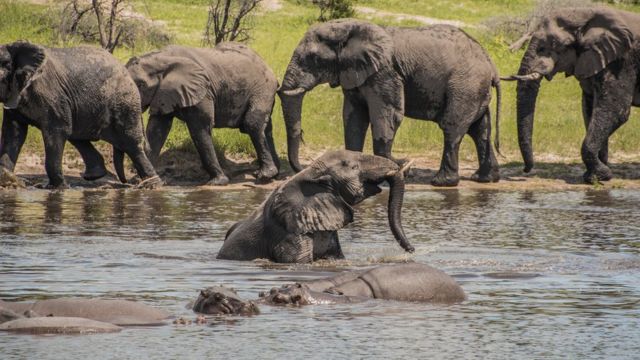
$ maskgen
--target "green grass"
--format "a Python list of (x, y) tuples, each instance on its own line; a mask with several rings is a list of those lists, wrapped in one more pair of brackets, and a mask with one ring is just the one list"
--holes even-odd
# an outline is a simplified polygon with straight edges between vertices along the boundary
[[(464, 28), (486, 48), (502, 74), (516, 73), (523, 50), (512, 54), (508, 49), (508, 43), (513, 39), (486, 29), (483, 25), (494, 16), (524, 16), (536, 6), (536, 0), (358, 0), (357, 5), (375, 8), (389, 12), (400, 12), (437, 18), (458, 20), (470, 25)], [(585, 132), (581, 113), (580, 90), (576, 79), (558, 76), (551, 82), (544, 81), (538, 100), (536, 122), (534, 128), (534, 149), (537, 156), (579, 157), (580, 146)], [(276, 12), (263, 12), (255, 18), (255, 25), (249, 45), (259, 53), (281, 80), (291, 55), (299, 40), (318, 14), (316, 9), (307, 5), (300, 5), (298, 0), (282, 0), (283, 8)], [(340, 90), (323, 85), (306, 95), (303, 110), (304, 150), (313, 153), (330, 148), (343, 147), (342, 120), (342, 95)], [(173, 34), (176, 43), (193, 46), (201, 46), (201, 36), (207, 17), (207, 0), (142, 0), (136, 3), (136, 10), (155, 20), (162, 20)], [(46, 6), (31, 5), (16, 1), (0, 0), (0, 43), (23, 39), (52, 45), (50, 31), (41, 18), (48, 11)], [(393, 150), (398, 155), (428, 155), (439, 159), (442, 148), (442, 131), (432, 122), (406, 119), (399, 130)], [(501, 130), (502, 151), (508, 156), (500, 162), (520, 161), (517, 143), (517, 133), (515, 121), (515, 84), (502, 82), (503, 96)], [(630, 121), (611, 137), (610, 148), (614, 160), (617, 153), (640, 154), (640, 111), (633, 109)], [(217, 130), (213, 131), (216, 144), (226, 153), (254, 154), (254, 150), (248, 137), (233, 129)], [(181, 121), (175, 121), (166, 147), (193, 149), (186, 127)], [(280, 104), (278, 100), (273, 112), (274, 134), (278, 150), (283, 156), (286, 152), (286, 137)], [(143, 45), (135, 49), (118, 49), (115, 54), (123, 63), (132, 56), (152, 50), (149, 46)], [(461, 158), (469, 160), (475, 159), (475, 150), (470, 139), (466, 138), (461, 149)], [(398, 22), (393, 16), (373, 19), (378, 24), (414, 26), (419, 25), (416, 21)], [(41, 140), (38, 131), (31, 131), (27, 146), (41, 148)], [(639, 11), (640, 6), (628, 6), (624, 9)], [(491, 111), (495, 116), (495, 104)]]

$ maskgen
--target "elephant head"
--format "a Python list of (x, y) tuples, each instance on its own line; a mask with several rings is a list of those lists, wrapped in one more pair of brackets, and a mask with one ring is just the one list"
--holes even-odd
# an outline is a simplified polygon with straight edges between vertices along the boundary
[(521, 62), (518, 74), (502, 79), (506, 80), (518, 80), (517, 91), (517, 111), (518, 141), (525, 165), (524, 171), (528, 172), (533, 168), (532, 135), (535, 104), (542, 76), (551, 80), (556, 73), (563, 72), (568, 76), (574, 75), (577, 79), (586, 79), (599, 73), (612, 62), (625, 56), (630, 49), (634, 40), (634, 36), (623, 16), (622, 13), (604, 8), (577, 8), (575, 9), (563, 9), (545, 18), (536, 31), (529, 35), (531, 39)]
[(396, 163), (383, 157), (345, 150), (326, 153), (293, 178), (281, 188), (277, 190), (271, 207), (277, 221), (285, 227), (287, 232), (300, 235), (320, 231), (337, 231), (352, 221), (353, 211), (352, 206), (382, 191), (378, 185), (386, 180), (390, 185), (390, 192), (388, 204), (388, 218), (390, 227), (397, 242), (408, 252), (413, 252), (414, 248), (407, 239), (401, 226), (401, 213), (404, 191), (404, 173)]
[(194, 61), (186, 57), (172, 56), (166, 55), (161, 51), (147, 54), (140, 57), (131, 58), (126, 66), (140, 93), (142, 110), (146, 111), (150, 106), (153, 113), (168, 114), (179, 108), (194, 106), (203, 100), (207, 93), (210, 82), (203, 68)]
[(30, 86), (34, 80), (38, 78), (42, 73), (42, 67), (46, 60), (45, 50), (42, 47), (26, 42), (19, 41), (8, 45), (0, 46), (0, 102), (4, 102), (4, 107), (8, 109), (13, 109), (17, 108), (20, 101), (24, 96), (24, 90)]
[(279, 93), (282, 104), (287, 133), (288, 155), (291, 166), (296, 172), (301, 170), (298, 157), (298, 152), (302, 134), (301, 127), (301, 110), (304, 94), (319, 84), (329, 83), (331, 87), (339, 86), (347, 90), (361, 86), (370, 76), (383, 69), (392, 67), (393, 45), (391, 38), (382, 27), (367, 22), (349, 19), (331, 21), (311, 27), (306, 33), (296, 48), (286, 71)]
[(199, 313), (213, 315), (252, 315), (260, 313), (258, 307), (252, 302), (242, 300), (233, 289), (222, 286), (212, 286), (201, 291), (193, 306), (193, 311)]

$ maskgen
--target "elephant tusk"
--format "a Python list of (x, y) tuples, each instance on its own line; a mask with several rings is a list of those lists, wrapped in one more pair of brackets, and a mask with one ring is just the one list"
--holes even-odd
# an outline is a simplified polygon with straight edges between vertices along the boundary
[(502, 77), (499, 79), (506, 81), (535, 81), (541, 79), (543, 75), (537, 72), (536, 72), (526, 75), (513, 75), (506, 77)]
[(301, 87), (298, 87), (298, 88), (290, 90), (284, 90), (281, 92), (285, 95), (290, 96), (296, 96), (301, 94), (305, 92), (305, 89)]
[(386, 177), (394, 176), (399, 173), (405, 174), (408, 170), (413, 164), (415, 160), (412, 159), (403, 165), (399, 170), (395, 171), (389, 171), (386, 175)]

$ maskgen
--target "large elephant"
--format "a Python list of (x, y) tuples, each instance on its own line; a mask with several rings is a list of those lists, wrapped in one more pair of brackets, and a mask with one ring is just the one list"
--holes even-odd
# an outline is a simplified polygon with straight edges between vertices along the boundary
[[(350, 19), (341, 19), (313, 26), (306, 33), (295, 50), (287, 69), (279, 92), (286, 124), (289, 162), (297, 172), (301, 169), (298, 154), (301, 137), (301, 108), (305, 93), (322, 83), (329, 83), (331, 87), (341, 86), (344, 96), (343, 112), (345, 147), (349, 150), (362, 151), (367, 129), (371, 125), (374, 154), (390, 158), (394, 137), (404, 116), (425, 120), (435, 120), (444, 132), (444, 149), (440, 168), (431, 183), (438, 186), (455, 186), (458, 182), (458, 149), (463, 136), (468, 133), (475, 142), (480, 166), (472, 179), (482, 182), (499, 181), (499, 168), (490, 142), (491, 124), (489, 108), (492, 86), (496, 86), (499, 112), (500, 105), (499, 78), (495, 66), (483, 48), (473, 39), (461, 30), (445, 24), (419, 28), (382, 27), (368, 22)], [(496, 148), (498, 148), (498, 126), (496, 126)]]
[(233, 289), (222, 286), (209, 287), (201, 291), (193, 306), (194, 312), (213, 315), (254, 315), (260, 313), (256, 303), (275, 305), (306, 305), (348, 303), (358, 302), (374, 299), (420, 302), (438, 304), (454, 304), (465, 300), (466, 296), (462, 288), (451, 276), (426, 264), (414, 263), (386, 265), (364, 270), (346, 271), (332, 277), (287, 285), (261, 293), (259, 299), (252, 301), (242, 300)]
[(258, 180), (266, 180), (275, 177), (279, 170), (279, 163), (272, 136), (271, 114), (278, 85), (275, 75), (256, 53), (244, 45), (236, 43), (222, 43), (211, 49), (171, 46), (130, 60), (126, 66), (140, 91), (143, 111), (150, 108), (150, 116), (146, 132), (151, 146), (152, 159), (157, 158), (171, 128), (174, 116), (185, 121), (205, 169), (211, 177), (209, 183), (213, 185), (226, 185), (229, 180), (222, 170), (215, 153), (211, 134), (212, 128), (239, 128), (241, 132), (249, 134), (257, 153), (260, 165), (257, 175)]
[(102, 157), (92, 145), (90, 141), (105, 140), (114, 146), (113, 156), (117, 174), (121, 181), (126, 182), (123, 165), (124, 152), (131, 158), (140, 178), (148, 184), (159, 184), (160, 180), (145, 153), (145, 141), (140, 106), (140, 98), (134, 83), (123, 66), (110, 54), (104, 50), (91, 47), (80, 47), (61, 49), (44, 47), (26, 42), (17, 42), (0, 47), (0, 100), (5, 107), (0, 148), (0, 165), (13, 171), (20, 151), (26, 137), (28, 124), (42, 130), (45, 152), (45, 166), (49, 181), (48, 188), (56, 188), (66, 186), (62, 171), (63, 150), (67, 139), (79, 150), (87, 166), (84, 178), (96, 178), (106, 174)]
[(386, 180), (390, 185), (388, 209), (390, 227), (397, 241), (408, 253), (414, 250), (406, 238), (401, 225), (401, 211), (404, 189), (404, 177), (403, 172), (396, 163), (382, 157), (343, 150), (326, 153), (315, 161), (306, 169), (292, 177), (272, 192), (264, 203), (247, 219), (234, 224), (228, 231), (226, 237), (217, 257), (221, 259), (242, 260), (250, 260), (258, 258), (267, 258), (275, 262), (294, 263), (304, 263), (323, 258), (344, 258), (338, 240), (337, 231), (353, 221), (353, 206), (381, 191), (378, 185)]
[(518, 139), (525, 166), (524, 171), (529, 172), (534, 164), (532, 146), (533, 121), (537, 96), (542, 77), (551, 80), (557, 72), (563, 72), (568, 76), (576, 76), (582, 89), (582, 110), (587, 132), (580, 151), (586, 168), (583, 178), (587, 183), (612, 179), (612, 172), (608, 165), (608, 140), (611, 134), (629, 119), (631, 105), (640, 107), (640, 15), (601, 7), (590, 8), (571, 8), (558, 10), (544, 19), (536, 31), (529, 35), (530, 42), (521, 62), (518, 74), (504, 79), (517, 80), (517, 111)]

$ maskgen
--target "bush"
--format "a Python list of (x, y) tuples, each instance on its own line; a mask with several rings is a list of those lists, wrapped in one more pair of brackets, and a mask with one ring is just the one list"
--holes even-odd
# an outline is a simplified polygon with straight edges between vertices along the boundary
[(353, 17), (355, 15), (355, 11), (353, 7), (353, 0), (312, 0), (312, 3), (320, 9), (320, 14), (318, 20), (322, 22), (334, 19), (343, 18)]

